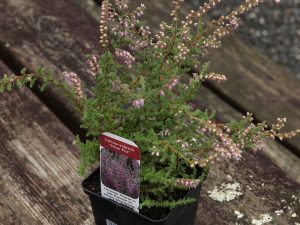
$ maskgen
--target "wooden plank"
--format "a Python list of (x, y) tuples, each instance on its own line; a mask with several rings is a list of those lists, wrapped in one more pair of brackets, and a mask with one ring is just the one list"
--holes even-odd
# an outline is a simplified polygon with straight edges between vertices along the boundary
[[(201, 195), (200, 202), (198, 206), (196, 224), (206, 225), (225, 224), (244, 225), (252, 224), (252, 220), (258, 219), (263, 215), (269, 214), (272, 218), (271, 222), (265, 224), (295, 224), (299, 221), (300, 205), (300, 178), (299, 174), (300, 168), (300, 159), (277, 142), (268, 139), (265, 143), (264, 153), (270, 158), (268, 158), (261, 153), (244, 155), (242, 161), (230, 163), (223, 162), (215, 165), (211, 168), (208, 178), (204, 184)], [(238, 120), (242, 115), (219, 98), (204, 88), (200, 88), (194, 104), (202, 108), (217, 109), (217, 120), (227, 121)], [(238, 184), (241, 188), (242, 195), (237, 197), (231, 201), (225, 202), (220, 202), (210, 197), (210, 193), (215, 187), (219, 187), (227, 184)], [(243, 217), (239, 219), (235, 212), (243, 213)], [(292, 178), (286, 175), (283, 171), (290, 175)], [(274, 163), (280, 167), (275, 166)]]
[[(31, 225), (92, 224), (92, 216), (88, 198), (84, 194), (81, 188), (81, 178), (77, 175), (75, 171), (79, 161), (78, 149), (72, 144), (74, 136), (38, 99), (33, 93), (26, 88), (8, 93), (0, 94), (0, 138), (1, 142), (0, 149), (0, 223), (7, 225)], [(5, 73), (10, 73), (0, 60), (0, 74)]]
[[(211, 169), (208, 178), (203, 187), (197, 213), (197, 219), (195, 224), (200, 225), (226, 225), (230, 224), (235, 225), (264, 224), (284, 225), (288, 224), (293, 225), (299, 224), (300, 206), (300, 189), (299, 184), (291, 180), (266, 157), (261, 154), (251, 155), (249, 154), (242, 159), (241, 162), (229, 163), (221, 163)], [(264, 223), (258, 223), (261, 217), (270, 218), (271, 221)], [(221, 202), (215, 199), (221, 199), (225, 197), (229, 198), (232, 197), (233, 199), (229, 201), (225, 201)], [(234, 211), (244, 214), (242, 218), (238, 218)], [(219, 193), (215, 193), (223, 184), (223, 188)], [(240, 187), (240, 190), (237, 190), (232, 187)], [(210, 192), (214, 192), (212, 197)]]
[[(17, 74), (24, 65), (32, 71), (41, 66), (45, 66), (53, 71), (59, 77), (63, 70), (71, 70), (77, 72), (87, 86), (91, 84), (92, 79), (87, 73), (86, 59), (88, 54), (99, 51), (98, 44), (98, 22), (87, 14), (71, 0), (65, 1), (57, 1), (54, 5), (52, 0), (38, 1), (31, 0), (26, 2), (18, 0), (5, 0), (0, 2), (0, 56)], [(56, 91), (50, 91), (43, 93), (39, 93), (36, 89), (35, 91), (39, 96), (56, 115), (67, 124), (69, 128), (78, 133), (81, 131), (78, 128), (79, 118), (70, 105), (66, 98)]]

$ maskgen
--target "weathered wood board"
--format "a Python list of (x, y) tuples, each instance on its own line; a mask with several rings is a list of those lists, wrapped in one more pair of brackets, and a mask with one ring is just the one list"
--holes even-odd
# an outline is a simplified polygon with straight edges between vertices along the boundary
[[(91, 17), (71, 0), (65, 1), (56, 1), (55, 4), (50, 0), (37, 1), (31, 0), (27, 1), (11, 0), (0, 1), (0, 57), (11, 67), (18, 73), (22, 67), (26, 67), (32, 71), (41, 66), (43, 66), (51, 70), (58, 76), (65, 70), (71, 70), (77, 72), (87, 86), (91, 84), (92, 78), (85, 72), (87, 71), (86, 60), (89, 54), (99, 51), (98, 46), (98, 22)], [(38, 95), (57, 116), (66, 123), (68, 127), (79, 132), (78, 125), (79, 120), (78, 117), (66, 99), (57, 91), (48, 90), (47, 92)]]
[[(232, 36), (231, 38), (224, 41), (224, 47), (212, 53), (210, 57), (214, 59), (211, 65), (213, 70), (217, 72), (221, 72), (228, 75), (228, 81), (219, 85), (213, 85), (220, 91), (218, 95), (225, 96), (239, 108), (243, 111), (253, 112), (257, 120), (262, 121), (267, 120), (269, 124), (276, 122), (277, 117), (288, 117), (287, 127), (286, 125), (287, 130), (300, 128), (300, 81), (295, 78), (290, 72), (283, 69), (265, 57), (258, 53)], [(294, 147), (294, 153), (300, 157), (300, 136), (285, 141)]]
[[(76, 168), (78, 165), (79, 152), (77, 147), (72, 144), (74, 136), (38, 99), (33, 93), (26, 88), (19, 90), (4, 94), (0, 94), (0, 141), (1, 139), (0, 151), (0, 224), (7, 225), (57, 225), (92, 224), (92, 216), (88, 198), (84, 194), (81, 188), (81, 179), (76, 173)], [(0, 73), (9, 72), (0, 60)]]
[[(256, 225), (260, 224), (287, 225), (296, 225), (300, 223), (300, 189), (299, 184), (291, 180), (281, 171), (266, 157), (261, 154), (246, 155), (240, 162), (232, 163), (226, 163), (215, 166), (211, 169), (208, 178), (203, 187), (197, 213), (197, 219), (195, 225)], [(228, 199), (228, 201), (219, 202), (223, 199)]]

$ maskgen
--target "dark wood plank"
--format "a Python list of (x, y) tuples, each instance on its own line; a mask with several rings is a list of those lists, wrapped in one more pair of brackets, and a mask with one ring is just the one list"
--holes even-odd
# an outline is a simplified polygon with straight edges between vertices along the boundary
[[(240, 162), (234, 163), (222, 163), (218, 166), (214, 166), (210, 171), (208, 178), (203, 187), (197, 213), (197, 219), (195, 225), (226, 225), (230, 224), (235, 225), (263, 224), (286, 225), (296, 225), (300, 220), (300, 189), (299, 184), (291, 180), (266, 157), (261, 154), (246, 155)], [(254, 220), (260, 220), (261, 216), (271, 217), (271, 222), (259, 223)], [(216, 199), (226, 196), (228, 199), (231, 192), (232, 200), (220, 202)], [(224, 187), (221, 192), (212, 198), (211, 193), (214, 190), (219, 190), (222, 185)], [(243, 218), (238, 218), (234, 211), (244, 214)], [(235, 190), (239, 193), (235, 193), (233, 186), (239, 186), (241, 190)]]
[[(57, 225), (92, 224), (92, 216), (88, 199), (84, 194), (81, 188), (81, 178), (77, 175), (75, 171), (79, 161), (78, 149), (72, 144), (74, 136), (38, 99), (33, 93), (26, 88), (8, 93), (0, 94), (0, 138), (1, 142), (0, 149), (0, 224), (11, 225)], [(10, 73), (0, 60), (0, 73)]]
[[(267, 224), (283, 225), (288, 224), (296, 225), (299, 223), (300, 203), (300, 178), (299, 174), (300, 168), (300, 163), (299, 158), (291, 153), (276, 141), (266, 140), (265, 143), (264, 153), (270, 158), (268, 158), (261, 153), (257, 154), (244, 155), (241, 162), (228, 163), (224, 162), (213, 166), (210, 171), (208, 178), (204, 184), (197, 213), (196, 224), (203, 225), (225, 225), (229, 224), (238, 225), (245, 225), (252, 224), (252, 219), (258, 219), (263, 215), (269, 214), (273, 220)], [(217, 119), (224, 121), (228, 121), (235, 120), (241, 117), (241, 114), (229, 106), (214, 94), (208, 94), (207, 89), (201, 87), (194, 104), (204, 108), (217, 109)], [(238, 184), (241, 189), (241, 195), (230, 201), (219, 202), (210, 197), (210, 193), (215, 187), (220, 188), (221, 185)], [(242, 218), (238, 218), (234, 211), (244, 214)], [(292, 178), (286, 175), (282, 170), (289, 174)], [(273, 164), (279, 165), (281, 169)]]
[[(52, 70), (58, 76), (65, 70), (71, 70), (77, 72), (87, 86), (91, 84), (92, 78), (86, 73), (87, 69), (86, 63), (87, 54), (100, 51), (100, 45), (98, 48), (98, 22), (91, 17), (71, 0), (65, 1), (56, 1), (55, 4), (50, 0), (41, 1), (35, 0), (26, 1), (10, 0), (0, 1), (0, 55), (7, 65), (19, 72), (21, 68), (25, 66), (32, 71), (41, 66), (44, 66)], [(68, 101), (59, 92), (51, 90), (45, 93), (39, 94), (39, 96), (55, 114), (59, 116), (70, 128), (79, 132), (76, 128), (79, 122), (78, 116), (74, 111)]]

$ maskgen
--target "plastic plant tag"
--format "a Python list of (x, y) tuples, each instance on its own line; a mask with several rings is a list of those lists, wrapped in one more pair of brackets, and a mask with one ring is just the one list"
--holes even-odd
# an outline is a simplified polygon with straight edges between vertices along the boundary
[(106, 225), (117, 225), (117, 224), (107, 219), (106, 220)]
[(100, 161), (101, 193), (102, 197), (110, 199), (116, 202), (124, 205), (132, 209), (137, 212), (139, 212), (139, 203), (140, 181), (140, 160), (141, 154), (140, 150), (137, 145), (133, 142), (129, 140), (110, 133), (105, 132), (100, 137)]

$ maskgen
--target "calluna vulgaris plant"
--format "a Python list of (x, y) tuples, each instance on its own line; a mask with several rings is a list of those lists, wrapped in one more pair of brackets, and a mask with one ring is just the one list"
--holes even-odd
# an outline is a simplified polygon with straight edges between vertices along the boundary
[[(71, 98), (82, 117), (82, 123), (81, 127), (87, 129), (87, 141), (81, 142), (78, 137), (76, 142), (80, 145), (81, 161), (79, 168), (79, 174), (84, 174), (88, 166), (99, 160), (99, 144), (98, 137), (104, 132), (110, 132), (133, 141), (138, 145), (142, 152), (141, 163), (140, 191), (141, 207), (172, 207), (194, 201), (191, 199), (174, 199), (173, 193), (179, 189), (187, 189), (195, 187), (201, 179), (196, 172), (197, 167), (207, 168), (211, 163), (231, 159), (240, 160), (243, 153), (248, 150), (260, 151), (263, 147), (262, 138), (267, 137), (283, 139), (295, 136), (300, 130), (283, 133), (279, 132), (286, 122), (286, 118), (278, 118), (278, 122), (269, 128), (265, 122), (254, 124), (250, 112), (238, 122), (219, 123), (214, 120), (214, 113), (193, 108), (189, 103), (195, 96), (202, 83), (207, 80), (222, 81), (227, 79), (225, 75), (208, 72), (209, 62), (205, 62), (201, 57), (211, 49), (220, 47), (222, 38), (238, 28), (241, 15), (261, 4), (264, 0), (247, 0), (227, 15), (208, 23), (202, 18), (221, 1), (219, 0), (210, 0), (196, 10), (190, 11), (183, 20), (177, 15), (183, 4), (183, 0), (172, 0), (173, 9), (170, 14), (171, 22), (161, 22), (159, 31), (153, 35), (145, 21), (140, 20), (146, 7), (143, 3), (133, 11), (129, 8), (129, 0), (104, 0), (101, 9), (100, 34), (100, 44), (104, 53), (91, 56), (87, 63), (94, 80), (94, 85), (91, 89), (93, 94), (88, 96), (84, 95), (80, 79), (74, 72), (63, 72), (61, 79), (54, 79), (52, 73), (44, 69), (39, 69), (33, 73), (28, 73), (24, 69), (20, 75), (4, 76), (0, 83), (0, 91), (11, 90), (13, 86), (21, 87), (28, 84), (31, 88), (37, 80), (41, 81), (43, 90), (49, 83), (60, 88)], [(188, 82), (179, 82), (186, 73), (193, 73)]]

